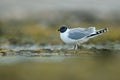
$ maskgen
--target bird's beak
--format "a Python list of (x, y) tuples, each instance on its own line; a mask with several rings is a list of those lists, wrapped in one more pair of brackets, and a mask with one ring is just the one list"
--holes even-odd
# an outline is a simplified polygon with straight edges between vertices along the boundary
[(60, 31), (60, 29), (57, 30)]

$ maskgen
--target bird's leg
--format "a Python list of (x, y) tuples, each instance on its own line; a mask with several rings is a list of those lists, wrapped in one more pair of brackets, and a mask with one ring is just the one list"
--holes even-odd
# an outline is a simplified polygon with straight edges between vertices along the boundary
[(76, 45), (78, 44), (74, 45), (74, 50), (77, 50), (78, 49), (78, 45)]

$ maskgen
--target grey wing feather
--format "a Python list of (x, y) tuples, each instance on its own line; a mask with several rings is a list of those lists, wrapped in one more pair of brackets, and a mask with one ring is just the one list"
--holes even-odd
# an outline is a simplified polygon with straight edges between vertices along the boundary
[(90, 30), (92, 29), (86, 28), (73, 28), (75, 29), (70, 29), (68, 37), (72, 39), (76, 39), (74, 40), (80, 39), (92, 34), (94, 32)]
[(90, 34), (95, 34), (96, 32), (96, 31), (95, 27), (88, 27), (90, 28), (86, 28), (86, 31)]
[(86, 36), (85, 34), (79, 32), (75, 32), (73, 33), (69, 33), (69, 36), (68, 37), (72, 39), (76, 39), (74, 40), (80, 39)]

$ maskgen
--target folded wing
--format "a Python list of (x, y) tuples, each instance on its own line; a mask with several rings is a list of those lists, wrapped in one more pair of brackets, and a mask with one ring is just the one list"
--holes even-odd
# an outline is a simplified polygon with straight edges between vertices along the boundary
[(70, 29), (68, 37), (75, 40), (81, 39), (86, 37), (90, 35), (95, 33), (96, 32), (95, 27), (90, 27), (88, 28), (76, 28)]

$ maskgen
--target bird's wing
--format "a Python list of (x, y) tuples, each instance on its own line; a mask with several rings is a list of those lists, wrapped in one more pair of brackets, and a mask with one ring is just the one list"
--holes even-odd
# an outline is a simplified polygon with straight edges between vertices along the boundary
[(91, 28), (76, 28), (70, 29), (68, 36), (69, 38), (77, 40), (78, 39), (80, 39), (88, 36), (92, 34), (93, 34), (94, 30), (90, 27)]
[(88, 27), (90, 28), (86, 28), (87, 33), (91, 34), (89, 33), (94, 34), (96, 33), (96, 31), (95, 27)]

